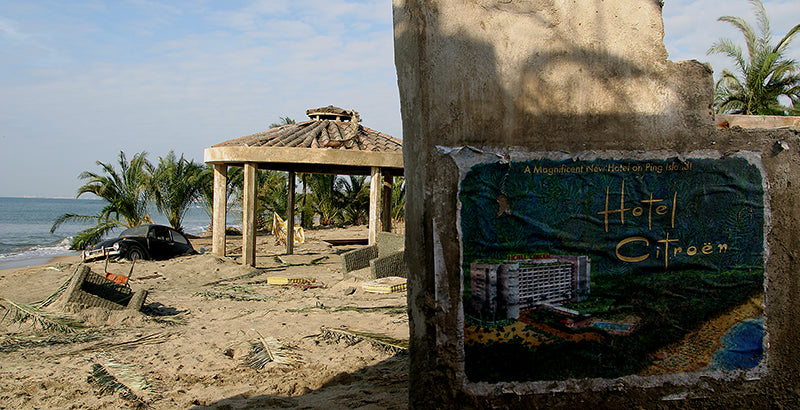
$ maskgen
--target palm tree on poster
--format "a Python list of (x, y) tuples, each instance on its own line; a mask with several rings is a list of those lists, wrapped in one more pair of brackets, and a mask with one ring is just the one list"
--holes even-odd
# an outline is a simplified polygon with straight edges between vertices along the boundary
[(64, 223), (70, 221), (92, 221), (96, 224), (80, 232), (74, 237), (70, 249), (84, 249), (98, 241), (106, 233), (117, 227), (131, 227), (146, 223), (151, 223), (152, 219), (147, 211), (150, 181), (153, 169), (152, 165), (146, 160), (146, 152), (137, 153), (129, 162), (124, 152), (120, 151), (118, 159), (119, 171), (111, 163), (95, 162), (104, 170), (102, 174), (85, 171), (80, 174), (78, 178), (89, 181), (79, 188), (77, 197), (87, 193), (93, 194), (107, 202), (98, 215), (91, 216), (66, 213), (56, 218), (51, 228), (51, 233)]
[[(761, 0), (750, 0), (754, 8), (758, 31), (741, 18), (733, 16), (722, 16), (718, 20), (732, 24), (743, 34), (748, 54), (744, 55), (741, 47), (730, 39), (724, 38), (717, 40), (708, 51), (709, 54), (724, 54), (734, 61), (737, 73), (724, 69), (721, 77), (715, 84), (714, 105), (718, 113), (726, 113), (756, 115), (800, 115), (800, 67), (796, 61), (786, 58), (785, 53), (794, 37), (800, 30), (800, 24), (796, 25), (777, 42), (773, 43), (768, 16)], [(789, 100), (791, 107), (782, 106), (779, 99), (783, 96)]]

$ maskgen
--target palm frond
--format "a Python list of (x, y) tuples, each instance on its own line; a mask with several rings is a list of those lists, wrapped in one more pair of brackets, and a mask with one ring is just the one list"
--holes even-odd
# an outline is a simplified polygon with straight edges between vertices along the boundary
[(325, 340), (329, 340), (335, 342), (344, 342), (350, 346), (365, 340), (372, 344), (375, 347), (393, 354), (403, 354), (408, 352), (408, 341), (393, 338), (388, 336), (375, 333), (362, 332), (349, 329), (337, 328), (330, 328), (323, 325), (320, 329), (321, 333), (320, 337)]
[(51, 312), (47, 312), (37, 307), (25, 304), (15, 302), (5, 298), (0, 298), (0, 301), (5, 302), (8, 306), (0, 305), (2, 308), (6, 309), (6, 314), (3, 319), (11, 315), (10, 320), (15, 323), (25, 323), (30, 322), (34, 329), (38, 327), (42, 330), (48, 332), (73, 333), (85, 328), (82, 324), (73, 318), (65, 315)]
[(147, 407), (147, 403), (140, 397), (128, 386), (120, 381), (103, 366), (100, 364), (94, 363), (89, 377), (87, 378), (89, 382), (98, 386), (101, 394), (118, 394), (123, 398), (131, 402), (135, 407), (140, 408)]
[(86, 249), (98, 242), (107, 233), (121, 225), (120, 221), (114, 220), (104, 220), (98, 222), (96, 225), (79, 232), (74, 236), (71, 244), (70, 245), (70, 249), (75, 250), (81, 250)]
[(55, 232), (61, 225), (67, 222), (77, 221), (78, 222), (83, 222), (96, 221), (98, 218), (98, 216), (91, 216), (81, 215), (69, 213), (64, 213), (55, 219), (50, 229), (51, 234)]
[(10, 352), (26, 348), (47, 347), (57, 345), (84, 343), (94, 341), (102, 336), (96, 332), (79, 332), (81, 333), (60, 334), (56, 335), (38, 336), (28, 335), (24, 336), (7, 334), (0, 337), (0, 352)]
[[(800, 69), (795, 61), (787, 58), (784, 54), (789, 44), (800, 31), (800, 24), (794, 27), (779, 40), (777, 44), (773, 45), (768, 15), (761, 0), (751, 0), (757, 22), (758, 32), (742, 18), (731, 16), (724, 16), (717, 19), (734, 26), (742, 33), (748, 53), (746, 58), (742, 54), (741, 48), (731, 40), (725, 38), (715, 41), (708, 50), (708, 54), (724, 54), (733, 60), (740, 74), (738, 77), (724, 70), (721, 78), (716, 82), (714, 104), (716, 112), (753, 115), (787, 115), (795, 111), (794, 102), (799, 91), (795, 86), (800, 82), (796, 74)], [(792, 107), (786, 107), (781, 104), (781, 97), (787, 97), (792, 103)]]
[(260, 333), (256, 332), (258, 335), (258, 341), (251, 343), (251, 352), (245, 357), (244, 361), (247, 366), (257, 370), (261, 369), (268, 363), (272, 362), (287, 365), (294, 365), (302, 361), (299, 355), (294, 352), (294, 347), (285, 344), (274, 338), (264, 338)]

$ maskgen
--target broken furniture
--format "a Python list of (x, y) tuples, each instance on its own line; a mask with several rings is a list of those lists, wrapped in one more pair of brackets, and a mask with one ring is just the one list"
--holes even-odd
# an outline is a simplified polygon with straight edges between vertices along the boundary
[(147, 290), (140, 290), (134, 293), (127, 284), (121, 284), (98, 274), (92, 273), (90, 268), (84, 264), (72, 278), (65, 292), (63, 301), (65, 305), (71, 304), (89, 307), (99, 307), (111, 310), (131, 309), (140, 310), (147, 295)]
[(395, 234), (387, 232), (378, 232), (376, 238), (376, 244), (367, 246), (343, 253), (342, 258), (343, 270), (345, 273), (368, 267), (370, 267), (370, 274), (371, 278), (375, 279), (392, 276), (407, 278), (407, 270), (404, 258), (404, 253), (405, 237), (401, 234)]

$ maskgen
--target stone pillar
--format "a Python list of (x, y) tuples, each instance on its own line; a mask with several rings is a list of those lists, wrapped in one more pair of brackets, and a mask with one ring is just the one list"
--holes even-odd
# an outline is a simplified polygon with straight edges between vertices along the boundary
[(212, 250), (214, 255), (221, 257), (226, 256), (226, 231), (227, 189), (227, 164), (214, 164), (213, 192), (212, 243)]
[(382, 170), (378, 167), (372, 167), (371, 170), (370, 186), (369, 217), (369, 231), (368, 242), (370, 245), (375, 244), (380, 222), (380, 199), (382, 187)]
[(255, 247), (256, 241), (255, 218), (255, 214), (257, 190), (257, 163), (244, 163), (244, 181), (243, 204), (242, 231), (242, 265), (255, 266)]
[(295, 215), (295, 172), (288, 172), (287, 215), (287, 233), (286, 254), (293, 254)]
[(392, 209), (393, 201), (392, 203), (393, 185), (393, 176), (389, 174), (385, 174), (383, 178), (381, 205), (381, 230), (384, 232), (391, 232), (392, 228)]

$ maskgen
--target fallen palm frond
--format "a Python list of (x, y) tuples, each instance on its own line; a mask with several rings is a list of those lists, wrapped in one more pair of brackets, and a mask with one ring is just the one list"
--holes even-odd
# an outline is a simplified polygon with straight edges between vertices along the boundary
[(109, 350), (117, 348), (129, 348), (142, 345), (149, 345), (165, 343), (171, 335), (159, 332), (143, 336), (135, 339), (122, 342), (118, 342), (114, 343), (106, 341), (99, 342), (91, 346), (85, 347), (68, 353), (70, 355), (83, 352), (100, 351)]
[(192, 295), (195, 296), (200, 296), (212, 299), (228, 299), (236, 301), (268, 301), (276, 299), (273, 297), (262, 295), (249, 290), (239, 288), (237, 289), (231, 289), (227, 291), (213, 291), (197, 292)]
[(0, 352), (10, 352), (25, 348), (66, 344), (82, 343), (92, 341), (100, 338), (99, 334), (84, 332), (67, 335), (55, 335), (46, 337), (32, 336), (24, 336), (4, 335), (0, 341)]
[(9, 306), (0, 305), (4, 309), (6, 309), (6, 313), (0, 321), (12, 314), (11, 321), (17, 323), (31, 322), (34, 329), (38, 326), (45, 331), (65, 333), (73, 333), (85, 328), (82, 324), (73, 318), (60, 313), (47, 312), (37, 307), (25, 304), (14, 302), (5, 298), (0, 298), (0, 301), (7, 303)]
[(164, 316), (158, 316), (150, 317), (149, 320), (158, 323), (170, 326), (181, 326), (186, 324), (187, 320), (186, 316), (182, 314), (174, 314), (176, 315)]
[(369, 342), (375, 347), (393, 354), (405, 354), (408, 350), (408, 341), (394, 338), (379, 334), (365, 332), (361, 332), (348, 329), (338, 328), (329, 328), (322, 325), (320, 337), (324, 340), (332, 341), (337, 343), (342, 341), (351, 346), (365, 340)]
[(125, 385), (135, 392), (141, 392), (149, 389), (150, 387), (143, 376), (136, 374), (132, 368), (122, 364), (106, 353), (99, 353), (98, 358), (103, 361), (107, 370), (121, 383)]
[(102, 365), (97, 363), (93, 364), (90, 374), (87, 381), (98, 386), (101, 394), (118, 394), (123, 398), (131, 402), (135, 407), (140, 408), (147, 407), (147, 403), (139, 396), (135, 393), (133, 389), (117, 378), (121, 377), (135, 388), (144, 387), (138, 390), (141, 391), (148, 386), (142, 377), (132, 376), (132, 372), (115, 362), (112, 358), (106, 361), (117, 376), (116, 378), (107, 368)]
[(286, 309), (287, 312), (300, 313), (314, 309), (318, 309), (327, 310), (333, 312), (350, 311), (354, 311), (363, 313), (368, 312), (381, 312), (389, 314), (403, 314), (407, 313), (407, 305), (391, 306), (365, 307), (355, 306), (327, 306), (317, 303), (316, 305), (293, 309)]
[(254, 369), (258, 370), (264, 367), (267, 363), (274, 362), (280, 364), (293, 365), (301, 362), (300, 356), (293, 352), (294, 348), (286, 345), (274, 338), (264, 338), (259, 332), (259, 337), (258, 341), (251, 343), (251, 352), (245, 357), (244, 361), (246, 365)]

